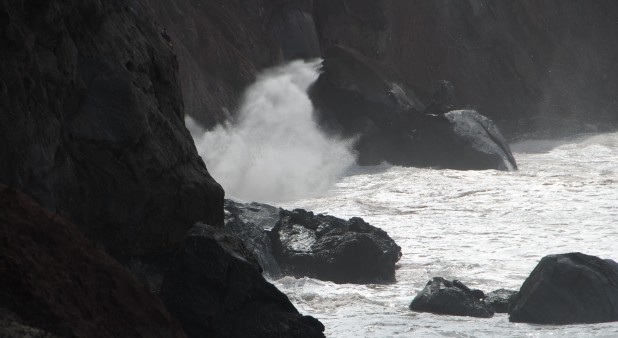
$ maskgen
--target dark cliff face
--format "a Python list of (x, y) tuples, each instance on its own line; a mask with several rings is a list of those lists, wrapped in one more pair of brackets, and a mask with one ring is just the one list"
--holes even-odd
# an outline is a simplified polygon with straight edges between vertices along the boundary
[(56, 214), (48, 212), (34, 202), (30, 197), (0, 185), (0, 337), (52, 337), (37, 331), (37, 328), (60, 337), (185, 337), (180, 324), (168, 314), (161, 301), (151, 294), (132, 276), (109, 256), (94, 247), (75, 226)]
[(186, 113), (195, 118), (205, 127), (212, 127), (233, 117), (238, 106), (241, 92), (253, 82), (258, 71), (278, 64), (286, 60), (297, 58), (314, 58), (320, 55), (319, 44), (311, 13), (312, 9), (311, 0), (263, 0), (251, 1), (229, 0), (200, 1), (195, 0), (147, 0), (154, 10), (153, 14), (170, 35), (180, 63), (180, 74)]
[(46, 2), (32, 1), (4, 1), (0, 3), (0, 142), (0, 181), (35, 197), (43, 206), (68, 218), (80, 226), (84, 233), (116, 257), (145, 254), (174, 248), (192, 224), (199, 221), (223, 225), (223, 191), (208, 173), (184, 124), (181, 92), (177, 78), (178, 65), (168, 38), (154, 25), (139, 1), (81, 1), (59, 0)]
[(485, 0), (414, 0), (376, 1), (316, 0), (314, 16), (323, 50), (334, 44), (346, 45), (382, 62), (398, 72), (409, 86), (430, 91), (437, 80), (450, 79), (454, 84), (459, 106), (470, 106), (491, 118), (509, 135), (539, 131), (557, 134), (584, 130), (587, 124), (595, 124), (602, 128), (618, 121), (618, 103), (615, 98), (618, 87), (618, 41), (613, 37), (618, 36), (618, 3), (614, 1), (556, 0), (495, 1)]

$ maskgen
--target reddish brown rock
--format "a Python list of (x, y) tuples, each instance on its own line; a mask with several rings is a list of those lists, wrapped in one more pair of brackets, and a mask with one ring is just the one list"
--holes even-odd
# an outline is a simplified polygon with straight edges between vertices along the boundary
[[(0, 315), (3, 326), (0, 331), (10, 336), (17, 333), (42, 330), (58, 336), (99, 337), (185, 337), (181, 327), (166, 311), (160, 301), (152, 295), (115, 261), (93, 245), (70, 223), (62, 217), (44, 210), (25, 194), (0, 186)], [(14, 323), (7, 326), (7, 321)]]

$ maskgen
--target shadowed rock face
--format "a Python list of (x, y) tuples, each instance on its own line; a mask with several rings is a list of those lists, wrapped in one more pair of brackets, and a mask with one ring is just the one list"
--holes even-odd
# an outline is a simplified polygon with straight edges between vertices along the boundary
[(56, 214), (46, 211), (29, 197), (0, 185), (0, 336), (8, 337), (185, 337), (181, 327), (165, 310), (162, 303), (152, 295), (113, 259), (95, 247), (79, 232), (75, 226)]
[(171, 250), (181, 241), (187, 229), (197, 221), (206, 221), (214, 225), (223, 226), (223, 190), (210, 176), (184, 125), (181, 93), (177, 78), (178, 64), (167, 36), (154, 24), (139, 1), (59, 0), (44, 2), (11, 0), (0, 2), (0, 137), (0, 181), (31, 195), (46, 208), (57, 212), (77, 224), (87, 236), (118, 258)]
[(179, 319), (188, 337), (323, 337), (324, 326), (314, 317), (300, 315), (287, 297), (264, 279), (259, 266), (249, 250), (245, 248), (239, 239), (227, 231), (197, 223), (190, 231), (182, 247), (176, 255), (163, 283), (161, 296), (170, 312)]
[(271, 231), (271, 238), (273, 245), (273, 251), (284, 273), (288, 275), (299, 276), (304, 276), (341, 283), (389, 283), (395, 281), (395, 265), (401, 256), (401, 249), (383, 230), (373, 227), (359, 218), (353, 218), (347, 221), (330, 216), (314, 214), (301, 209), (292, 211), (280, 210), (281, 219)]
[(284, 61), (299, 58), (316, 58), (320, 56), (320, 49), (315, 26), (311, 15), (312, 5), (310, 0), (260, 0), (250, 1), (228, 0), (201, 1), (196, 0), (147, 0), (154, 9), (154, 14), (160, 24), (165, 27), (170, 36), (179, 60), (181, 81), (186, 113), (194, 118), (207, 129), (233, 117), (236, 112), (242, 92), (253, 82), (258, 71), (274, 66)]
[(457, 106), (471, 106), (491, 119), (509, 136), (537, 131), (569, 134), (575, 131), (585, 130), (587, 123), (596, 124), (601, 128), (607, 128), (618, 121), (618, 104), (614, 96), (618, 89), (618, 65), (614, 60), (618, 59), (618, 26), (614, 21), (618, 14), (618, 2), (607, 0), (591, 2), (584, 0), (525, 0), (521, 1), (467, 0), (460, 1), (450, 0), (314, 0), (314, 16), (323, 51), (334, 45), (344, 45), (397, 71), (405, 84), (429, 90), (437, 80), (446, 79), (452, 81), (456, 90)]
[(543, 258), (528, 277), (515, 297), (512, 298), (509, 308), (509, 320), (513, 322), (522, 322), (544, 324), (562, 324), (593, 323), (618, 321), (618, 265), (614, 261), (602, 259), (580, 253), (570, 253), (558, 255), (550, 255)]

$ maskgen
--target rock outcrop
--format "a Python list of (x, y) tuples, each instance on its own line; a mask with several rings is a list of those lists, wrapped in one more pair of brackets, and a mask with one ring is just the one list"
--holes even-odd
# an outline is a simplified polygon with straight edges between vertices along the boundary
[(508, 171), (517, 169), (517, 165), (507, 142), (494, 123), (484, 116), (473, 110), (457, 110), (442, 114), (432, 114), (424, 115), (415, 134), (416, 148), (419, 152), (418, 156), (422, 166), (470, 170), (495, 169)]
[(188, 337), (323, 337), (324, 326), (315, 318), (300, 315), (285, 295), (279, 291), (262, 277), (260, 267), (250, 251), (246, 249), (240, 240), (225, 230), (215, 228), (202, 224), (196, 224), (190, 231), (182, 247), (178, 252), (166, 275), (162, 288), (161, 295), (169, 311), (179, 319)]
[(462, 283), (457, 280), (449, 281), (441, 277), (435, 277), (429, 281), (423, 290), (414, 298), (409, 307), (413, 311), (450, 315), (489, 318), (494, 315), (494, 311), (492, 307), (486, 304), (483, 300), (485, 297), (482, 291), (474, 289), (470, 289)]
[(494, 121), (508, 137), (537, 132), (571, 134), (575, 131), (584, 131), (590, 124), (604, 129), (616, 125), (618, 106), (614, 96), (618, 89), (618, 66), (614, 60), (618, 59), (618, 41), (612, 37), (618, 35), (618, 25), (614, 22), (618, 14), (618, 3), (611, 0), (603, 0), (592, 3), (584, 0), (526, 0), (514, 2), (487, 0), (428, 0), (418, 1), (396, 0), (314, 0), (314, 15), (322, 50), (326, 50), (335, 45), (344, 45), (395, 70), (407, 85), (429, 91), (437, 80), (449, 79), (456, 89), (456, 104), (461, 107), (470, 105)]
[(528, 277), (517, 294), (511, 301), (509, 309), (509, 320), (513, 322), (522, 322), (544, 324), (562, 324), (593, 323), (618, 321), (618, 265), (615, 261), (606, 260), (580, 253), (567, 253), (569, 254), (550, 255), (543, 258)]
[(281, 219), (271, 231), (271, 238), (273, 245), (273, 252), (284, 274), (295, 276), (304, 276), (341, 283), (389, 283), (395, 281), (395, 265), (401, 256), (400, 247), (382, 230), (372, 226), (356, 217), (347, 221), (330, 216), (320, 214), (316, 215), (301, 209), (291, 211), (281, 210), (280, 215)]
[(181, 326), (165, 309), (161, 301), (149, 293), (141, 284), (113, 259), (92, 245), (75, 226), (56, 214), (46, 211), (29, 197), (5, 186), (0, 186), (0, 336), (7, 337), (185, 337)]
[(154, 24), (140, 1), (55, 0), (43, 2), (21, 1), (4, 1), (0, 3), (0, 126), (0, 182), (30, 194), (45, 207), (71, 220), (91, 239), (115, 257), (120, 258), (172, 250), (179, 244), (188, 228), (197, 221), (223, 226), (223, 190), (210, 176), (184, 125), (182, 96), (177, 78), (178, 64), (167, 34)]
[(389, 75), (388, 71), (375, 62), (350, 49), (335, 45), (326, 52), (322, 73), (313, 88), (311, 95), (320, 113), (321, 124), (333, 133), (356, 138), (355, 148), (358, 152), (358, 162), (362, 165), (377, 165), (384, 161), (397, 165), (459, 169), (484, 169), (515, 170), (517, 166), (507, 142), (493, 122), (475, 111), (469, 110), (449, 111), (453, 106), (453, 87), (448, 81), (440, 81), (433, 95), (423, 94), (421, 100), (412, 89), (403, 84), (395, 75)]
[(249, 204), (245, 204), (225, 199), (225, 228), (234, 234), (243, 241), (245, 247), (252, 252), (263, 271), (267, 276), (273, 279), (277, 279), (284, 276), (273, 253), (272, 244), (269, 236), (268, 231), (272, 229), (279, 219), (279, 208), (264, 204), (254, 202)]

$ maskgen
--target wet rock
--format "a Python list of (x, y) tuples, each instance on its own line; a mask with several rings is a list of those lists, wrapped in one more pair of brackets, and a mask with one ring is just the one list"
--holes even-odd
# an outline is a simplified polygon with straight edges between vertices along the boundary
[(279, 208), (264, 204), (256, 203), (245, 204), (229, 200), (225, 200), (225, 227), (243, 241), (245, 247), (253, 253), (262, 269), (267, 276), (273, 279), (277, 279), (283, 276), (278, 263), (273, 254), (271, 241), (267, 231), (273, 227), (279, 219)]
[(494, 315), (494, 309), (483, 301), (484, 295), (482, 291), (469, 288), (462, 283), (456, 280), (451, 282), (441, 277), (435, 277), (429, 281), (423, 290), (414, 298), (409, 307), (413, 311), (450, 315), (489, 318)]
[(60, 216), (45, 210), (28, 196), (0, 185), (0, 270), (0, 336), (7, 337), (185, 337), (181, 326), (166, 310), (160, 300), (151, 294), (127, 271), (108, 255), (93, 246), (75, 226)]
[(352, 218), (347, 221), (330, 216), (314, 214), (301, 209), (291, 211), (281, 210), (280, 215), (281, 219), (271, 231), (271, 238), (275, 255), (285, 275), (304, 276), (341, 283), (384, 283), (395, 282), (395, 264), (401, 256), (400, 247), (382, 230), (372, 226), (365, 222), (360, 218)]
[(189, 232), (182, 247), (178, 252), (166, 275), (163, 283), (161, 295), (168, 309), (181, 323), (186, 333), (190, 337), (323, 337), (324, 326), (315, 318), (301, 315), (291, 303), (286, 296), (265, 280), (257, 263), (239, 239), (227, 231), (202, 224), (196, 224)]
[(518, 291), (503, 289), (499, 289), (494, 291), (487, 293), (484, 301), (490, 306), (494, 309), (495, 313), (507, 313), (508, 311), (509, 304), (511, 300)]
[(580, 253), (567, 253), (569, 254), (550, 255), (543, 258), (528, 277), (517, 294), (511, 301), (509, 309), (509, 320), (513, 322), (522, 322), (544, 324), (560, 324), (593, 323), (618, 321), (618, 267), (616, 263)]
[(491, 120), (475, 111), (471, 110), (455, 110), (442, 115), (431, 114), (423, 116), (416, 138), (423, 166), (470, 170), (492, 169), (505, 170), (517, 170), (517, 165), (507, 142), (497, 127)]

